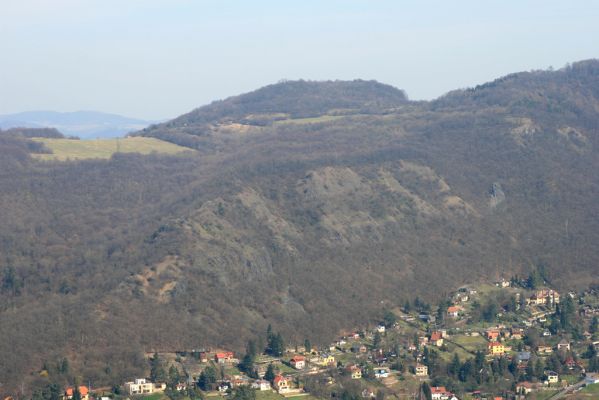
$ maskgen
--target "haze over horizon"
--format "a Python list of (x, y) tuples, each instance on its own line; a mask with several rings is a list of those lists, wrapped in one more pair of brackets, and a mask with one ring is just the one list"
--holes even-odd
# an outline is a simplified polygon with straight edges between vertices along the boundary
[(219, 3), (214, 1), (160, 0), (119, 2), (115, 0), (80, 2), (73, 0), (26, 0), (18, 2), (4, 2), (0, 19), (0, 52), (4, 55), (0, 77), (0, 91), (11, 94), (0, 99), (0, 115), (33, 110), (51, 110), (60, 111), (93, 110), (147, 119), (171, 118), (202, 105), (285, 79), (327, 80), (372, 79), (404, 89), (411, 99), (433, 99), (453, 89), (473, 86), (515, 71), (563, 67), (568, 62), (597, 57), (599, 53), (595, 40), (599, 35), (599, 5), (582, 2), (532, 2), (522, 5), (514, 1), (492, 5), (469, 1), (451, 5), (436, 0), (414, 4), (386, 1), (375, 4), (364, 1), (280, 3), (271, 1)]

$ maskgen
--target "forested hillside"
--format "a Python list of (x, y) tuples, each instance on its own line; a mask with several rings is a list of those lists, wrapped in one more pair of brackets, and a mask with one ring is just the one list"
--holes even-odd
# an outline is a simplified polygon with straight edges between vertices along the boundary
[[(154, 137), (198, 150), (176, 156), (116, 154), (109, 160), (43, 162), (34, 160), (29, 153), (47, 151), (24, 135), (0, 133), (0, 336), (0, 390), (45, 384), (49, 379), (71, 381), (76, 375), (100, 385), (117, 383), (144, 373), (143, 352), (222, 345), (241, 348), (247, 339), (262, 334), (269, 323), (290, 342), (327, 340), (342, 329), (362, 325), (379, 318), (384, 308), (417, 297), (433, 302), (464, 283), (492, 280), (541, 268), (553, 285), (569, 290), (599, 283), (599, 202), (599, 61), (584, 61), (557, 71), (520, 72), (475, 88), (452, 92), (432, 102), (410, 102), (402, 91), (376, 82), (283, 82), (199, 108), (172, 121), (147, 128), (135, 135)], [(70, 369), (50, 368), (50, 378), (39, 374), (43, 365), (57, 366), (67, 358)]]

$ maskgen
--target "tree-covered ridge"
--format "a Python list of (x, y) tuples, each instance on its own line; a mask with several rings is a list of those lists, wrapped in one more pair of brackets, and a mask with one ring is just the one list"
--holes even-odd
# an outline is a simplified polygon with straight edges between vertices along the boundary
[[(291, 341), (303, 340), (307, 332), (326, 341), (343, 328), (359, 326), (380, 315), (381, 303), (400, 304), (416, 296), (432, 301), (468, 281), (491, 281), (502, 271), (524, 275), (539, 267), (557, 288), (577, 288), (597, 277), (599, 229), (598, 122), (595, 106), (598, 85), (593, 70), (569, 70), (539, 73), (560, 96), (561, 108), (547, 110), (556, 100), (532, 103), (524, 110), (493, 101), (478, 103), (458, 96), (447, 102), (408, 102), (398, 91), (367, 82), (350, 85), (352, 94), (343, 99), (341, 83), (283, 83), (266, 89), (251, 102), (234, 98), (208, 106), (175, 121), (139, 132), (199, 149), (198, 153), (176, 156), (115, 154), (111, 159), (60, 163), (35, 161), (31, 157), (31, 139), (0, 134), (0, 277), (8, 283), (0, 292), (0, 371), (0, 381), (17, 386), (25, 375), (33, 384), (42, 379), (35, 370), (46, 361), (53, 365), (67, 356), (82, 374), (106, 384), (139, 374), (145, 368), (141, 354), (159, 349), (219, 345), (239, 348), (269, 325)], [(501, 84), (481, 89), (493, 99), (494, 91), (505, 92)], [(308, 113), (315, 104), (325, 108), (316, 116)], [(262, 113), (258, 123), (248, 113)], [(537, 90), (521, 91), (537, 97)]]
[(228, 98), (197, 109), (170, 122), (166, 125), (175, 125), (179, 123), (190, 123), (213, 122), (221, 118), (233, 119), (252, 114), (282, 113), (297, 118), (321, 115), (327, 111), (348, 109), (353, 110), (378, 110), (396, 107), (408, 101), (404, 92), (391, 86), (372, 81), (355, 80), (351, 81), (301, 81), (283, 81), (279, 83), (270, 85), (249, 93)]

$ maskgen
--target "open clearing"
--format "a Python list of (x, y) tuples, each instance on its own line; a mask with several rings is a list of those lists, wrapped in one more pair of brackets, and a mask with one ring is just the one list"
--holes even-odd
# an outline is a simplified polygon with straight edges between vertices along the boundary
[(114, 154), (118, 152), (123, 153), (132, 153), (149, 154), (153, 153), (168, 154), (175, 154), (187, 151), (193, 151), (192, 149), (184, 147), (168, 142), (153, 138), (139, 137), (130, 137), (128, 138), (86, 140), (60, 139), (38, 138), (31, 139), (43, 143), (46, 147), (52, 151), (52, 154), (32, 154), (33, 157), (40, 160), (56, 160), (61, 161), (87, 159), (108, 159)]
[(321, 123), (333, 121), (345, 117), (342, 115), (338, 116), (334, 115), (322, 115), (324, 116), (313, 117), (301, 118), (287, 119), (275, 121), (273, 125), (297, 124), (302, 124)]

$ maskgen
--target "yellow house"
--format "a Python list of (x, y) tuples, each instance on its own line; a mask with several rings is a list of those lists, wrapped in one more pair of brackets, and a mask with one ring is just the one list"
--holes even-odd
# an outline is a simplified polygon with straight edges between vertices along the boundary
[(351, 377), (351, 379), (361, 379), (362, 377), (362, 373), (361, 368), (355, 365), (351, 365), (346, 368), (346, 369), (349, 373)]
[(504, 345), (499, 342), (490, 342), (488, 345), (488, 350), (489, 354), (494, 355), (502, 355), (505, 353), (505, 349)]
[(549, 384), (557, 384), (559, 381), (559, 375), (555, 372), (551, 371), (547, 371), (546, 374), (546, 382)]
[(415, 368), (415, 375), (418, 376), (427, 376), (428, 374), (428, 368), (426, 365), (418, 364), (417, 364)]
[(335, 360), (334, 356), (327, 354), (322, 354), (320, 358), (320, 364), (324, 366), (334, 366), (335, 364)]

